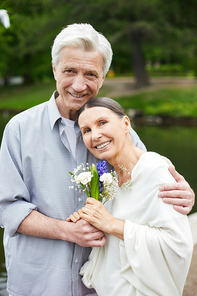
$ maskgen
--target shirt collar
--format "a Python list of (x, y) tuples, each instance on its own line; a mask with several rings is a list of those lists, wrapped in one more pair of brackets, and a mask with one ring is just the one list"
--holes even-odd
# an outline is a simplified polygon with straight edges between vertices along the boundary
[(52, 95), (49, 101), (48, 102), (48, 106), (49, 118), (51, 129), (52, 130), (57, 120), (61, 118), (61, 115), (56, 104), (56, 103), (55, 99), (58, 97), (58, 93), (56, 90)]
[[(56, 89), (52, 95), (49, 101), (48, 102), (48, 106), (49, 118), (51, 130), (53, 129), (55, 124), (58, 120), (58, 119), (62, 118), (62, 117), (57, 106), (56, 101), (55, 101), (58, 96), (58, 93)], [(78, 118), (75, 122), (75, 127), (77, 134), (78, 137), (81, 133), (80, 129), (78, 125)]]

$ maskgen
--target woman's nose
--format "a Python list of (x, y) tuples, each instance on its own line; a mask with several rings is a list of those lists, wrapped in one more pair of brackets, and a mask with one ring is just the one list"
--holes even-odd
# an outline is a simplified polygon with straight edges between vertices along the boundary
[(95, 141), (96, 141), (102, 137), (102, 134), (97, 130), (93, 130), (92, 133), (92, 140)]

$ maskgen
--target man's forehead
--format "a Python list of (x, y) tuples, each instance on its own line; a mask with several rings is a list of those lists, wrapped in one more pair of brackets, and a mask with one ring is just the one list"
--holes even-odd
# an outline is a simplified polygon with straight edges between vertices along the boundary
[(91, 71), (99, 71), (101, 68), (103, 71), (103, 59), (102, 54), (98, 51), (85, 51), (81, 49), (75, 48), (65, 47), (62, 52), (60, 58), (60, 63), (63, 68), (67, 68), (74, 69), (81, 67), (84, 69)]

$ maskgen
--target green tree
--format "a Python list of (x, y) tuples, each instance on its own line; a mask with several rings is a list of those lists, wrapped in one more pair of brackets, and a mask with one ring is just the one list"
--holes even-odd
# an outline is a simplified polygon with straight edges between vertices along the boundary
[[(149, 85), (149, 81), (146, 69), (146, 61), (154, 56), (154, 59), (168, 62), (184, 62), (185, 66), (194, 61), (194, 50), (196, 37), (194, 31), (196, 28), (196, 13), (193, 9), (196, 5), (193, 0), (186, 1), (180, 0), (163, 1), (161, 0), (100, 0), (95, 1), (93, 0), (72, 0), (76, 8), (70, 18), (78, 22), (89, 22), (98, 30), (102, 32), (110, 40), (114, 52), (113, 65), (115, 72), (118, 67), (123, 70), (122, 66), (129, 68), (131, 64), (136, 80), (136, 86), (141, 87)], [(183, 17), (186, 11), (186, 19)], [(190, 19), (190, 13), (192, 13), (192, 18)], [(133, 62), (129, 63), (129, 59)]]
[(197, 42), (196, 34), (197, 20), (196, 14), (197, 8), (196, 0), (164, 0), (96, 0), (22, 0), (18, 1), (14, 0), (1, 0), (0, 9), (6, 9), (10, 15), (11, 27), (7, 29), (0, 25), (0, 76), (5, 77), (11, 75), (22, 75), (30, 82), (52, 76), (50, 52), (51, 46), (54, 38), (62, 28), (71, 23), (91, 23), (96, 29), (104, 34), (112, 44), (114, 55), (112, 63), (112, 68), (118, 73), (125, 73), (134, 72), (137, 87), (141, 87), (149, 85), (149, 79), (146, 70), (146, 60), (158, 61), (165, 63), (182, 63), (184, 67), (192, 69), (197, 72), (196, 54)]
[(6, 9), (9, 13), (11, 24), (10, 28), (7, 30), (0, 28), (0, 43), (3, 45), (0, 52), (2, 58), (0, 64), (0, 74), (4, 76), (4, 77), (12, 75), (20, 75), (24, 76), (26, 82), (30, 82), (52, 76), (50, 52), (51, 47), (54, 37), (59, 31), (64, 24), (64, 20), (69, 10), (69, 2), (66, 6), (63, 0), (56, 1), (52, 0), (22, 0), (18, 1), (12, 0), (3, 0), (0, 7)]

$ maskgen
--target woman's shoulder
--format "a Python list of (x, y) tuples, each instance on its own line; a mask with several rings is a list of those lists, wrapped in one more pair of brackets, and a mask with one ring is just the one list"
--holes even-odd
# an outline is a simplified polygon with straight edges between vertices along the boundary
[(166, 157), (159, 154), (160, 153), (153, 152), (149, 151), (151, 152), (147, 152), (143, 153), (141, 157), (140, 158), (141, 164), (144, 165), (149, 166), (151, 163), (151, 167), (162, 165), (166, 165), (167, 166), (172, 165), (172, 162)]
[(155, 152), (146, 152), (144, 153), (143, 153), (134, 169), (134, 175), (137, 176), (137, 175), (145, 178), (146, 179), (154, 176), (156, 179), (160, 178), (164, 178), (164, 176), (171, 179), (172, 182), (171, 176), (168, 170), (169, 166), (173, 163), (166, 157), (159, 154)]

